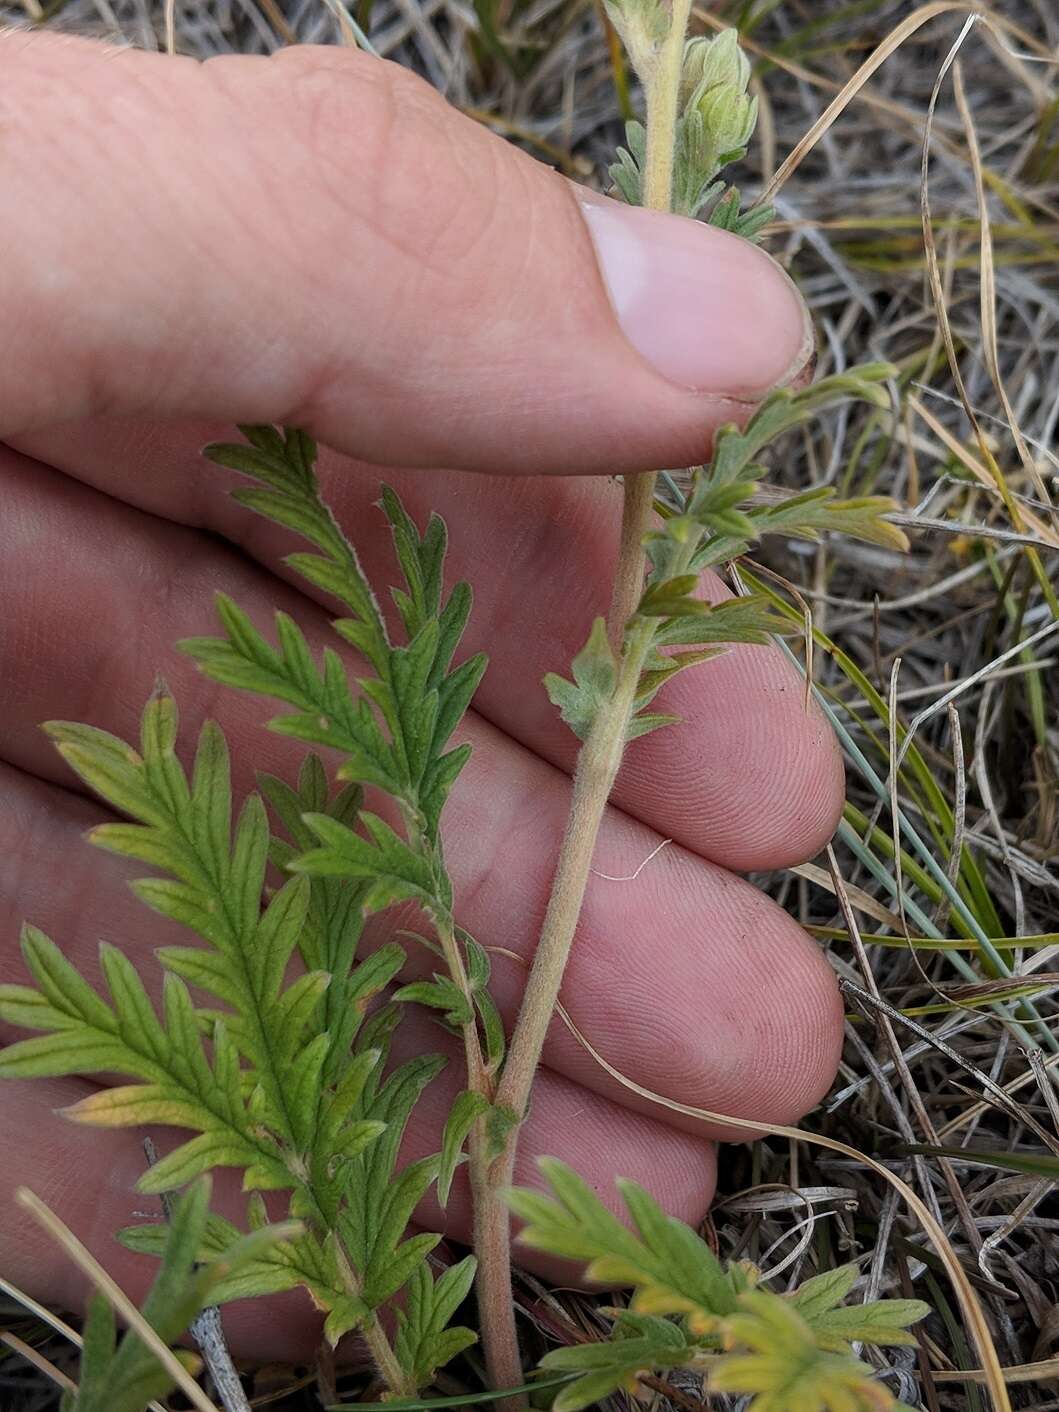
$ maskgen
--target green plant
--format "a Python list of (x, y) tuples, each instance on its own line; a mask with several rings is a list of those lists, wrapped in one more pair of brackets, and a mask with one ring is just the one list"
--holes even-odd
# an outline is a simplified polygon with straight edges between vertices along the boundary
[[(0, 986), (0, 1017), (41, 1033), (0, 1052), (0, 1076), (120, 1073), (132, 1081), (76, 1103), (68, 1117), (106, 1127), (161, 1123), (195, 1134), (143, 1173), (142, 1191), (174, 1191), (219, 1166), (241, 1171), (250, 1230), (265, 1231), (262, 1191), (285, 1192), (294, 1227), (253, 1244), (216, 1214), (203, 1219), (195, 1255), (209, 1267), (240, 1262), (210, 1288), (215, 1302), (304, 1286), (325, 1314), (328, 1339), (361, 1332), (389, 1396), (412, 1397), (476, 1335), (454, 1319), (475, 1282), (491, 1384), (501, 1390), (523, 1382), (510, 1298), (509, 1203), (532, 1222), (526, 1237), (636, 1291), (606, 1344), (550, 1354), (545, 1366), (579, 1375), (555, 1405), (584, 1406), (648, 1368), (703, 1367), (718, 1388), (756, 1393), (758, 1409), (892, 1407), (892, 1397), (849, 1352), (850, 1340), (905, 1341), (904, 1325), (925, 1311), (910, 1303), (835, 1310), (852, 1286), (851, 1273), (825, 1274), (788, 1299), (763, 1291), (748, 1267), (720, 1268), (703, 1242), (630, 1186), (624, 1190), (639, 1237), (630, 1234), (561, 1166), (548, 1168), (560, 1205), (510, 1188), (518, 1134), (578, 918), (601, 817), (628, 741), (676, 720), (651, 708), (666, 681), (736, 642), (762, 642), (786, 624), (762, 595), (710, 606), (695, 595), (701, 572), (737, 557), (768, 532), (812, 538), (832, 529), (894, 547), (905, 543), (881, 497), (842, 501), (819, 489), (776, 504), (757, 497), (765, 446), (821, 411), (851, 397), (884, 407), (889, 366), (869, 365), (802, 390), (774, 392), (744, 426), (719, 431), (709, 463), (693, 470), (682, 506), (656, 505), (654, 476), (628, 477), (620, 562), (609, 617), (598, 619), (568, 678), (550, 674), (545, 687), (582, 745), (551, 902), (510, 1043), (489, 992), (489, 957), (460, 927), (442, 838), (444, 805), (469, 749), (450, 743), (486, 667), (480, 654), (453, 664), (472, 605), (467, 584), (445, 591), (446, 527), (436, 515), (421, 531), (389, 488), (381, 493), (402, 579), (392, 593), (401, 633), (392, 633), (352, 548), (317, 490), (314, 443), (299, 429), (244, 427), (245, 442), (210, 446), (207, 456), (255, 482), (235, 498), (310, 542), (288, 565), (344, 605), (334, 630), (365, 664), (355, 683), (332, 648), (317, 662), (296, 623), (277, 613), (271, 642), (233, 601), (218, 598), (222, 635), (180, 644), (215, 682), (285, 703), (270, 728), (340, 757), (335, 774), (309, 752), (296, 786), (264, 776), (234, 822), (227, 744), (215, 725), (202, 729), (190, 774), (179, 764), (176, 702), (160, 687), (144, 712), (139, 750), (90, 726), (53, 722), (47, 729), (73, 771), (130, 822), (97, 827), (91, 841), (162, 873), (132, 884), (144, 904), (196, 933), (201, 945), (162, 947), (163, 996), (159, 1015), (132, 964), (112, 946), (101, 952), (108, 999), (93, 991), (46, 936), (27, 926), (22, 951), (36, 987)], [(685, 43), (686, 0), (669, 9), (639, 0), (610, 11), (646, 88), (647, 128), (633, 124), (613, 177), (627, 200), (708, 217), (747, 238), (759, 234), (768, 211), (742, 211), (738, 191), (717, 181), (722, 167), (745, 149), (756, 116), (735, 34)], [(426, 1054), (389, 1069), (389, 1039), (408, 1004), (425, 1006), (462, 1041), (465, 1082), (448, 1118), (439, 1154), (402, 1166), (398, 1150), (412, 1107), (443, 1061)], [(475, 1203), (475, 1254), (437, 1275), (427, 1262), (438, 1235), (406, 1232), (411, 1215), (432, 1183), (443, 1204), (465, 1159)], [(439, 960), (434, 978), (393, 988), (406, 954), (392, 942), (362, 959), (356, 954), (366, 916), (398, 904), (419, 909), (424, 934), (408, 937)], [(173, 1230), (149, 1225), (121, 1233), (131, 1248), (161, 1255)], [(775, 1381), (791, 1358), (805, 1374), (796, 1390)], [(364, 808), (367, 788), (386, 800), (381, 812)]]
[(620, 1223), (576, 1174), (557, 1160), (541, 1163), (554, 1198), (523, 1190), (511, 1195), (512, 1206), (527, 1224), (521, 1239), (537, 1248), (586, 1263), (586, 1275), (605, 1285), (633, 1289), (630, 1305), (614, 1311), (614, 1332), (610, 1341), (562, 1348), (546, 1355), (541, 1368), (578, 1375), (555, 1399), (555, 1412), (578, 1412), (621, 1388), (634, 1392), (642, 1369), (692, 1368), (705, 1373), (711, 1391), (750, 1394), (752, 1412), (798, 1412), (801, 1408), (843, 1412), (870, 1412), (879, 1408), (902, 1409), (872, 1377), (873, 1370), (854, 1356), (851, 1344), (857, 1340), (885, 1346), (915, 1343), (907, 1327), (930, 1312), (927, 1304), (912, 1300), (890, 1300), (844, 1306), (858, 1275), (854, 1265), (816, 1275), (786, 1298), (758, 1287), (759, 1272), (747, 1262), (722, 1267), (707, 1244), (684, 1224), (665, 1215), (649, 1195), (633, 1182), (618, 1182), (633, 1228)]
[[(318, 670), (296, 625), (279, 615), (276, 652), (227, 599), (218, 605), (227, 636), (182, 644), (211, 676), (289, 702), (296, 710), (272, 723), (279, 731), (343, 750), (345, 787), (331, 797), (321, 761), (309, 755), (296, 790), (267, 777), (260, 784), (290, 839), (272, 836), (262, 795), (247, 798), (233, 830), (229, 758), (222, 732), (208, 723), (200, 735), (190, 779), (176, 758), (177, 714), (175, 701), (161, 689), (144, 710), (139, 753), (103, 731), (62, 722), (47, 727), (64, 758), (86, 783), (135, 822), (94, 829), (92, 842), (168, 873), (133, 884), (142, 902), (196, 932), (205, 946), (164, 948), (157, 954), (165, 972), (161, 1018), (129, 961), (111, 945), (100, 952), (110, 1003), (90, 989), (51, 941), (29, 926), (23, 934), (23, 957), (39, 989), (9, 986), (0, 993), (0, 1011), (9, 1021), (48, 1032), (0, 1053), (0, 1074), (21, 1077), (111, 1071), (138, 1081), (96, 1093), (67, 1111), (72, 1120), (106, 1126), (163, 1123), (198, 1133), (143, 1174), (141, 1190), (166, 1192), (217, 1166), (239, 1167), (246, 1191), (290, 1190), (290, 1210), (307, 1228), (240, 1279), (241, 1296), (305, 1285), (326, 1314), (329, 1339), (360, 1328), (390, 1389), (405, 1392), (474, 1337), (436, 1318), (449, 1305), (453, 1280), (425, 1281), (416, 1275), (439, 1236), (403, 1236), (413, 1209), (459, 1148), (396, 1170), (399, 1143), (415, 1099), (443, 1065), (438, 1056), (422, 1055), (383, 1078), (386, 1049), (404, 999), (439, 1005), (466, 1031), (470, 1062), (479, 1064), (475, 1010), (481, 1000), (452, 933), (450, 885), (441, 857), (437, 826), (446, 795), (468, 752), (445, 749), (485, 665), (478, 657), (449, 670), (471, 603), (462, 584), (441, 604), (444, 530), (436, 519), (421, 541), (392, 495), (385, 500), (407, 581), (398, 601), (411, 641), (394, 647), (353, 553), (319, 499), (312, 470), (315, 448), (301, 433), (252, 432), (250, 447), (217, 447), (214, 458), (252, 472), (270, 486), (239, 497), (310, 536), (321, 554), (293, 556), (299, 569), (346, 600), (352, 615), (336, 625), (377, 671), (356, 697), (334, 651)], [(369, 1019), (365, 1007), (398, 975), (405, 953), (392, 943), (358, 964), (355, 951), (366, 915), (410, 898), (424, 906), (453, 962), (453, 975), (426, 989), (409, 987)], [(375, 1311), (408, 1285), (408, 1325), (433, 1331), (427, 1343), (406, 1337), (395, 1351)], [(365, 782), (386, 790), (402, 812), (406, 838), (360, 805)], [(296, 874), (275, 890), (265, 882), (269, 859)], [(297, 950), (305, 971), (288, 983), (288, 965)], [(195, 1006), (189, 985), (211, 997), (210, 1007)], [(495, 1045), (499, 1029), (490, 1010), (486, 1029)]]
[[(159, 1269), (141, 1310), (144, 1321), (165, 1344), (174, 1343), (205, 1306), (225, 1296), (225, 1291), (241, 1282), (250, 1267), (267, 1259), (278, 1242), (298, 1235), (297, 1225), (273, 1226), (260, 1222), (250, 1234), (239, 1236), (210, 1258), (202, 1259), (209, 1222), (210, 1179), (205, 1176), (196, 1179), (172, 1205), (170, 1223), (158, 1229)], [(175, 1379), (136, 1330), (129, 1330), (118, 1341), (113, 1305), (98, 1291), (88, 1301), (84, 1325), (79, 1382), (75, 1390), (63, 1392), (61, 1412), (140, 1412), (147, 1402), (168, 1395)], [(199, 1367), (198, 1357), (179, 1350), (172, 1355), (178, 1365), (194, 1373)]]

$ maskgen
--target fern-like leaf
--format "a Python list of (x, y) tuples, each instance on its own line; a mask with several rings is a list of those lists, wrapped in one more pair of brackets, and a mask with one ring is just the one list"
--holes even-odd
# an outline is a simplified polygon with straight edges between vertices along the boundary
[(425, 1263), (419, 1265), (407, 1285), (405, 1307), (397, 1311), (398, 1329), (394, 1346), (403, 1367), (411, 1372), (419, 1386), (427, 1385), (433, 1381), (436, 1371), (459, 1353), (476, 1342), (476, 1336), (471, 1329), (451, 1323), (459, 1307), (469, 1295), (476, 1271), (475, 1257), (467, 1256), (434, 1279)]
[(157, 1017), (130, 962), (112, 947), (103, 947), (103, 966), (113, 1003), (109, 1004), (92, 990), (49, 939), (33, 927), (25, 927), (22, 940), (23, 958), (39, 989), (13, 985), (0, 986), (0, 1016), (12, 1023), (46, 1032), (40, 1036), (14, 1043), (0, 1051), (0, 1077), (36, 1077), (113, 1072), (140, 1079), (136, 1084), (101, 1089), (64, 1111), (73, 1120), (104, 1126), (122, 1126), (157, 1123), (191, 1129), (199, 1134), (143, 1173), (139, 1187), (145, 1191), (163, 1191), (182, 1184), (214, 1166), (241, 1166), (253, 1171), (255, 1183), (265, 1188), (290, 1185), (291, 1177), (279, 1147), (252, 1117), (231, 1072), (237, 1061), (224, 1024), (215, 1025), (212, 1062), (207, 1058), (187, 986), (175, 975), (166, 976), (162, 1019)]
[(750, 1412), (896, 1412), (900, 1405), (852, 1350), (852, 1342), (913, 1343), (907, 1327), (927, 1315), (930, 1307), (915, 1300), (878, 1301), (857, 1306), (845, 1304), (857, 1275), (854, 1266), (813, 1277), (791, 1295), (780, 1296), (758, 1287), (758, 1271), (739, 1263), (723, 1268), (704, 1241), (686, 1225), (664, 1214), (648, 1194), (631, 1182), (619, 1183), (633, 1229), (624, 1226), (573, 1171), (551, 1158), (540, 1163), (553, 1195), (520, 1190), (510, 1193), (511, 1207), (527, 1224), (520, 1238), (537, 1249), (585, 1263), (587, 1277), (609, 1285), (633, 1288), (629, 1308), (616, 1312), (612, 1338), (603, 1342), (555, 1350), (542, 1359), (542, 1368), (580, 1375), (558, 1394), (553, 1405), (560, 1412), (576, 1412), (621, 1389), (636, 1393), (642, 1371), (686, 1366), (708, 1370), (711, 1391), (751, 1394)]
[(539, 1163), (554, 1193), (553, 1199), (521, 1189), (510, 1194), (512, 1208), (527, 1224), (520, 1237), (527, 1245), (585, 1263), (587, 1278), (604, 1283), (634, 1286), (634, 1310), (649, 1314), (682, 1313), (710, 1327), (735, 1308), (735, 1292), (709, 1247), (684, 1224), (663, 1214), (647, 1193), (630, 1181), (619, 1183), (636, 1228), (631, 1232), (604, 1205), (576, 1173), (556, 1159), (546, 1158)]
[(443, 588), (447, 534), (442, 520), (434, 515), (422, 535), (391, 488), (383, 487), (382, 508), (389, 524), (405, 586), (392, 592), (408, 641), (394, 644), (355, 553), (320, 494), (315, 474), (316, 447), (304, 433), (251, 426), (242, 429), (251, 445), (219, 444), (205, 448), (209, 459), (247, 475), (268, 488), (235, 491), (238, 501), (305, 536), (319, 552), (292, 554), (286, 561), (314, 585), (344, 602), (353, 615), (336, 620), (335, 630), (365, 658), (375, 674), (358, 682), (363, 694), (354, 698), (337, 655), (328, 648), (318, 666), (302, 634), (284, 614), (276, 615), (277, 648), (272, 647), (236, 606), (222, 597), (218, 604), (225, 637), (191, 639), (180, 645), (214, 679), (288, 702), (297, 712), (271, 722), (274, 729), (341, 750), (346, 757), (343, 777), (382, 788), (398, 800), (432, 845), (436, 840), (441, 812), (453, 782), (467, 759), (467, 748), (447, 749), (486, 667), (482, 653), (451, 667), (471, 609), (470, 586), (458, 582), (446, 599)]
[[(439, 1157), (398, 1169), (396, 1152), (413, 1103), (442, 1062), (427, 1055), (382, 1082), (390, 1011), (365, 1024), (366, 1006), (397, 975), (405, 956), (393, 943), (353, 965), (364, 914), (387, 879), (369, 869), (353, 882), (295, 876), (273, 892), (265, 886), (268, 857), (291, 861), (292, 845), (272, 837), (261, 798), (251, 794), (233, 827), (228, 757), (223, 735), (210, 723), (202, 729), (190, 778), (176, 757), (177, 715), (173, 699), (159, 692), (145, 708), (139, 752), (100, 730), (61, 723), (48, 728), (65, 758), (85, 782), (133, 819), (94, 829), (93, 842), (170, 874), (137, 880), (131, 887), (151, 908), (197, 932), (205, 946), (164, 946), (156, 954), (164, 969), (162, 1014), (157, 1013), (134, 966), (118, 949), (104, 944), (100, 960), (108, 996), (94, 992), (50, 940), (31, 927), (23, 935), (23, 954), (35, 986), (0, 986), (0, 1018), (42, 1032), (0, 1052), (0, 1077), (117, 1072), (135, 1082), (99, 1089), (66, 1111), (71, 1120), (106, 1126), (165, 1124), (194, 1134), (145, 1171), (140, 1188), (165, 1193), (220, 1165), (242, 1168), (245, 1190), (288, 1189), (292, 1211), (307, 1228), (245, 1267), (214, 1295), (223, 1299), (305, 1285), (327, 1315), (333, 1337), (363, 1322), (400, 1289), (439, 1238), (425, 1233), (402, 1242), (403, 1227), (438, 1170)], [(297, 791), (271, 780), (267, 788), (278, 814), (299, 844), (329, 827), (353, 837), (344, 820), (359, 816), (359, 790), (346, 788), (331, 800), (318, 761), (304, 767)], [(212, 1219), (202, 1257), (224, 1253), (241, 1239), (233, 1227)], [(387, 843), (405, 857), (408, 848), (380, 822), (374, 850)], [(141, 1232), (129, 1238), (140, 1249), (161, 1250), (162, 1235)], [(289, 964), (298, 951), (312, 968), (290, 979)], [(196, 1009), (189, 986), (213, 999), (215, 1008)], [(335, 1016), (326, 999), (333, 983), (345, 1009)], [(368, 1160), (373, 1145), (381, 1147), (378, 1164)]]

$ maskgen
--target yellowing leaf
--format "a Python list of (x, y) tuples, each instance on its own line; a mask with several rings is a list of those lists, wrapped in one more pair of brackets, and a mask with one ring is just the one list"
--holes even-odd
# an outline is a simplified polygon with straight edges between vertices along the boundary
[(61, 1110), (65, 1117), (84, 1124), (109, 1127), (123, 1127), (156, 1123), (177, 1127), (194, 1129), (212, 1125), (214, 1117), (204, 1106), (189, 1099), (180, 1097), (164, 1085), (129, 1085), (102, 1089), (82, 1100)]
[[(733, 1350), (712, 1365), (709, 1378), (711, 1391), (753, 1395), (749, 1412), (884, 1412), (897, 1404), (887, 1387), (875, 1380), (872, 1368), (853, 1356), (847, 1343), (837, 1352), (821, 1342), (792, 1299), (754, 1289), (739, 1296), (739, 1309), (721, 1323), (725, 1347)], [(811, 1292), (806, 1306), (814, 1308), (840, 1291), (848, 1278), (847, 1272), (834, 1272)]]

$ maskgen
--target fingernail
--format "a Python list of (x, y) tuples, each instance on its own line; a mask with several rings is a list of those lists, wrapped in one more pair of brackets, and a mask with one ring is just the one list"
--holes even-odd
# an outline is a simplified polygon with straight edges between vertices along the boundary
[(683, 217), (637, 208), (588, 192), (578, 191), (578, 199), (618, 321), (629, 342), (660, 375), (694, 391), (750, 399), (797, 377), (813, 352), (813, 332), (807, 309), (792, 280), (768, 255), (742, 238)]

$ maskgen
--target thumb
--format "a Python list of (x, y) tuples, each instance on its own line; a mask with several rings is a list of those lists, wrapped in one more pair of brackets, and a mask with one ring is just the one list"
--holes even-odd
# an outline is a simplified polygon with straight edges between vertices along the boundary
[(579, 189), (454, 111), (422, 81), (392, 64), (334, 48), (296, 48), (270, 59), (224, 58), (201, 64), (48, 36), (0, 35), (0, 130), (5, 131), (5, 258), (0, 268), (0, 322), (11, 342), (0, 366), (0, 438), (95, 414), (283, 421), (302, 426), (339, 449), (372, 462), (528, 473), (623, 472), (701, 460), (709, 432), (771, 386), (794, 376), (809, 358), (807, 313), (790, 280), (770, 258), (733, 235), (673, 216), (633, 209)]

